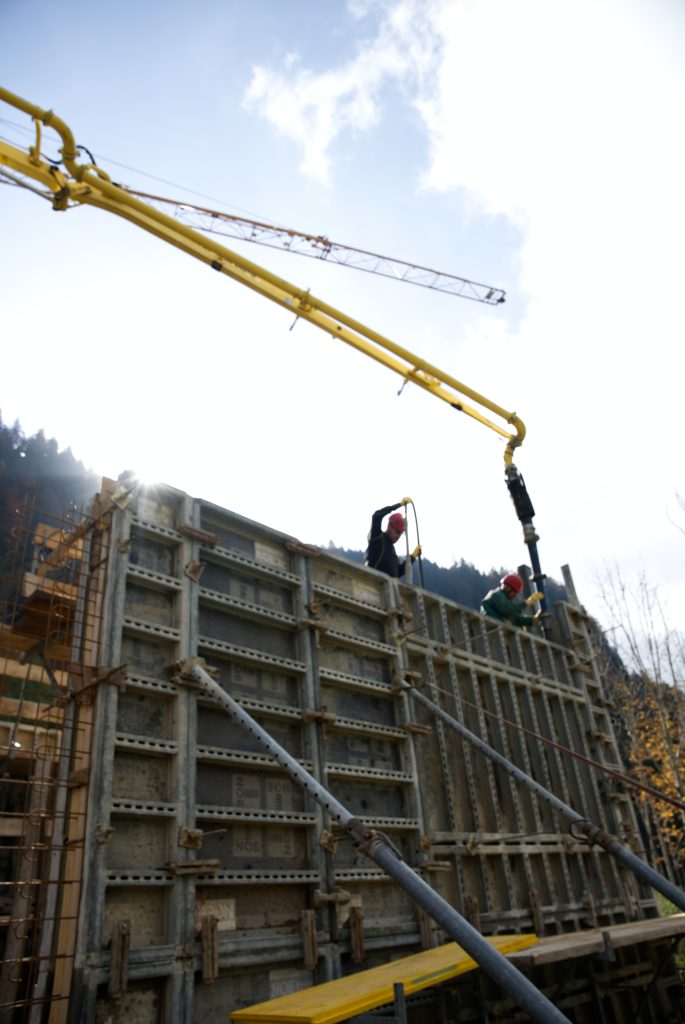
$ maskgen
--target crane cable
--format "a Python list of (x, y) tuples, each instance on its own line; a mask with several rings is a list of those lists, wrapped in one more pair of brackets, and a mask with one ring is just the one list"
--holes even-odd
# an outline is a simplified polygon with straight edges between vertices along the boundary
[(24, 181), (10, 172), (2, 168), (0, 171), (0, 183), (12, 184), (17, 187), (23, 188), (33, 193), (41, 198), (46, 199), (52, 202), (53, 197), (52, 193), (42, 191)]
[[(581, 754), (540, 734), (473, 703), (461, 697), (465, 705), (493, 718), (502, 723), (511, 727), (584, 763), (601, 771), (628, 786), (643, 792), (658, 800), (667, 803), (681, 811), (685, 811), (685, 802), (669, 796), (661, 791), (644, 783), (639, 782), (619, 771), (611, 768)], [(431, 686), (438, 692), (452, 699), (454, 695), (431, 682)]]

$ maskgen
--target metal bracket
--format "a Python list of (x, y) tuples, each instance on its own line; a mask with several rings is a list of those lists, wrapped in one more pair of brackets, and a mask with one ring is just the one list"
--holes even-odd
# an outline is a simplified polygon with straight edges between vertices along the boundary
[(90, 775), (90, 768), (86, 766), (75, 770), (69, 773), (67, 780), (67, 785), (69, 789), (75, 789), (87, 785)]
[(322, 705), (320, 710), (305, 708), (303, 711), (303, 720), (305, 723), (318, 722), (322, 725), (322, 732), (323, 740), (327, 738), (329, 727), (334, 726), (337, 720), (337, 715), (326, 711), (326, 705)]
[(227, 828), (222, 828), (206, 831), (201, 829), (188, 826), (181, 826), (179, 830), (178, 843), (180, 847), (191, 849), (200, 849), (202, 845), (204, 838), (211, 835), (225, 834), (228, 830)]
[(99, 823), (94, 830), (95, 839), (99, 846), (107, 843), (114, 831), (114, 828), (104, 823)]
[(316, 922), (316, 915), (314, 910), (306, 909), (301, 912), (301, 922), (303, 942), (303, 955), (304, 969), (312, 971), (316, 968), (318, 961), (318, 946)]
[(317, 618), (312, 618), (306, 619), (304, 618), (297, 621), (297, 628), (300, 630), (304, 630), (309, 629), (317, 633), (326, 634), (328, 627)]
[(181, 685), (195, 689), (203, 689), (200, 685), (189, 672), (196, 664), (214, 680), (218, 680), (219, 676), (219, 671), (216, 667), (212, 667), (207, 664), (203, 658), (198, 657), (184, 660), (180, 660), (166, 666), (165, 670), (172, 678), (177, 685)]
[(449, 872), (453, 870), (453, 864), (449, 861), (430, 861), (426, 860), (414, 867), (414, 870), (422, 874), (430, 872)]
[(473, 856), (477, 854), (480, 843), (479, 836), (476, 834), (471, 834), (464, 844), (466, 851), (469, 855)]
[(612, 942), (611, 936), (608, 931), (602, 931), (602, 937), (604, 948), (602, 952), (595, 954), (595, 958), (597, 961), (608, 962), (615, 962), (617, 958), (616, 952)]
[(417, 906), (417, 913), (422, 950), (432, 949), (434, 944), (433, 938), (432, 920), (422, 907)]
[(320, 890), (316, 890), (313, 895), (314, 907), (319, 908), (327, 904), (344, 904), (349, 903), (352, 897), (348, 891), (336, 888), (333, 893), (326, 893)]
[(295, 540), (290, 540), (285, 543), (286, 549), (292, 553), (301, 554), (308, 557), (317, 558), (321, 556), (322, 552), (318, 547)]
[(585, 924), (591, 928), (596, 928), (598, 924), (598, 917), (596, 903), (592, 893), (588, 891), (583, 902), (583, 907), (586, 913), (581, 919), (582, 923)]
[(114, 920), (111, 942), (110, 970), (108, 984), (108, 994), (112, 996), (118, 996), (127, 991), (128, 979), (128, 964), (130, 944), (131, 928), (130, 920)]
[(130, 487), (123, 481), (111, 496), (111, 502), (121, 510), (125, 510), (131, 503), (133, 499), (137, 494), (141, 486), (134, 483)]
[[(74, 697), (77, 702), (92, 700), (96, 688), (104, 683), (114, 684), (125, 690), (128, 681), (126, 671), (128, 663), (124, 663), (111, 668), (98, 667), (94, 669), (85, 665), (80, 673), (82, 685), (74, 690)], [(76, 682), (77, 674), (73, 673)]]
[(405, 723), (403, 727), (406, 732), (410, 734), (425, 735), (433, 735), (433, 730), (431, 726), (409, 721), (409, 722)]
[(178, 532), (183, 536), (189, 539), (196, 540), (208, 547), (212, 547), (217, 545), (219, 541), (219, 537), (217, 534), (195, 527), (190, 524), (183, 524), (178, 528)]
[(212, 984), (218, 976), (219, 971), (218, 960), (218, 946), (217, 942), (218, 928), (218, 919), (213, 916), (206, 916), (201, 919), (202, 981)]
[(319, 845), (320, 847), (333, 855), (337, 852), (337, 847), (338, 843), (342, 837), (335, 835), (332, 833), (325, 830), (321, 832), (319, 839)]
[(364, 913), (363, 906), (351, 905), (349, 913), (349, 920), (351, 951), (351, 960), (355, 963), (361, 963), (364, 959), (365, 954), (364, 933)]
[(206, 566), (205, 562), (195, 560), (191, 560), (186, 565), (184, 569), (184, 575), (186, 576), (195, 582), (199, 582)]
[(209, 875), (218, 873), (220, 867), (220, 863), (219, 859), (214, 859), (199, 860), (199, 859), (182, 862), (171, 862), (167, 863), (166, 867), (172, 875), (176, 876), (180, 875), (205, 874)]
[(400, 983), (393, 984), (393, 1002), (394, 1016), (390, 1017), (385, 1015), (381, 1018), (375, 1015), (369, 1014), (362, 1014), (349, 1019), (348, 1024), (377, 1024), (381, 1021), (385, 1024), (407, 1024), (406, 1000), (404, 990), (404, 985)]
[(529, 901), (532, 913), (533, 925), (535, 932), (540, 936), (545, 935), (544, 917), (538, 892), (533, 889), (529, 889)]
[(476, 930), (480, 931), (480, 914), (478, 902), (474, 897), (467, 895), (464, 901), (464, 915), (466, 919)]
[(390, 689), (393, 694), (402, 692), (406, 689), (407, 683), (411, 686), (415, 686), (423, 682), (423, 678), (420, 672), (407, 670), (403, 670), (394, 674), (391, 682)]

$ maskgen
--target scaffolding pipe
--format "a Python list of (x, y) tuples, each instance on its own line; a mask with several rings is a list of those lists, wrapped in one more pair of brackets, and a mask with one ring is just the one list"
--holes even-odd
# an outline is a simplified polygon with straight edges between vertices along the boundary
[(661, 875), (620, 843), (600, 826), (596, 825), (588, 818), (580, 814), (533, 779), (427, 697), (405, 681), (400, 681), (401, 689), (439, 718), (491, 760), (545, 801), (573, 824), (590, 845), (597, 843), (609, 854), (631, 870), (640, 879), (663, 895), (681, 910), (685, 912), (685, 893)]
[(357, 848), (387, 872), (479, 965), (533, 1020), (546, 1024), (570, 1024), (567, 1018), (515, 967), (486, 941), (484, 937), (426, 883), (400, 856), (384, 835), (366, 826), (340, 803), (281, 746), (224, 690), (211, 677), (197, 659), (182, 664), (181, 673), (189, 676), (270, 754), (293, 780), (315, 799), (329, 815), (354, 841)]

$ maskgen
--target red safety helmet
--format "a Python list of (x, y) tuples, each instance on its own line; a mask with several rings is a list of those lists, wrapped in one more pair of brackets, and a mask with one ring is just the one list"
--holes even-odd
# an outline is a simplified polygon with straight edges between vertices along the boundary
[(401, 534), (405, 531), (405, 520), (403, 514), (396, 512), (389, 517), (388, 523), (388, 527), (392, 527)]
[(513, 574), (508, 574), (503, 577), (501, 581), (502, 587), (508, 587), (515, 591), (517, 594), (521, 592), (523, 588), (523, 582), (519, 575)]

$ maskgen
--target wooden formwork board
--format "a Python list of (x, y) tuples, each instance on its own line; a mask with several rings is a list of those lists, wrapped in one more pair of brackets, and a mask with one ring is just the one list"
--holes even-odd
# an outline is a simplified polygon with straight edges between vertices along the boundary
[(512, 958), (517, 965), (523, 967), (535, 967), (581, 957), (599, 954), (610, 953), (611, 947), (615, 949), (643, 944), (656, 942), (662, 939), (685, 935), (685, 912), (661, 918), (632, 922), (584, 931), (546, 937), (522, 951), (515, 953)]

